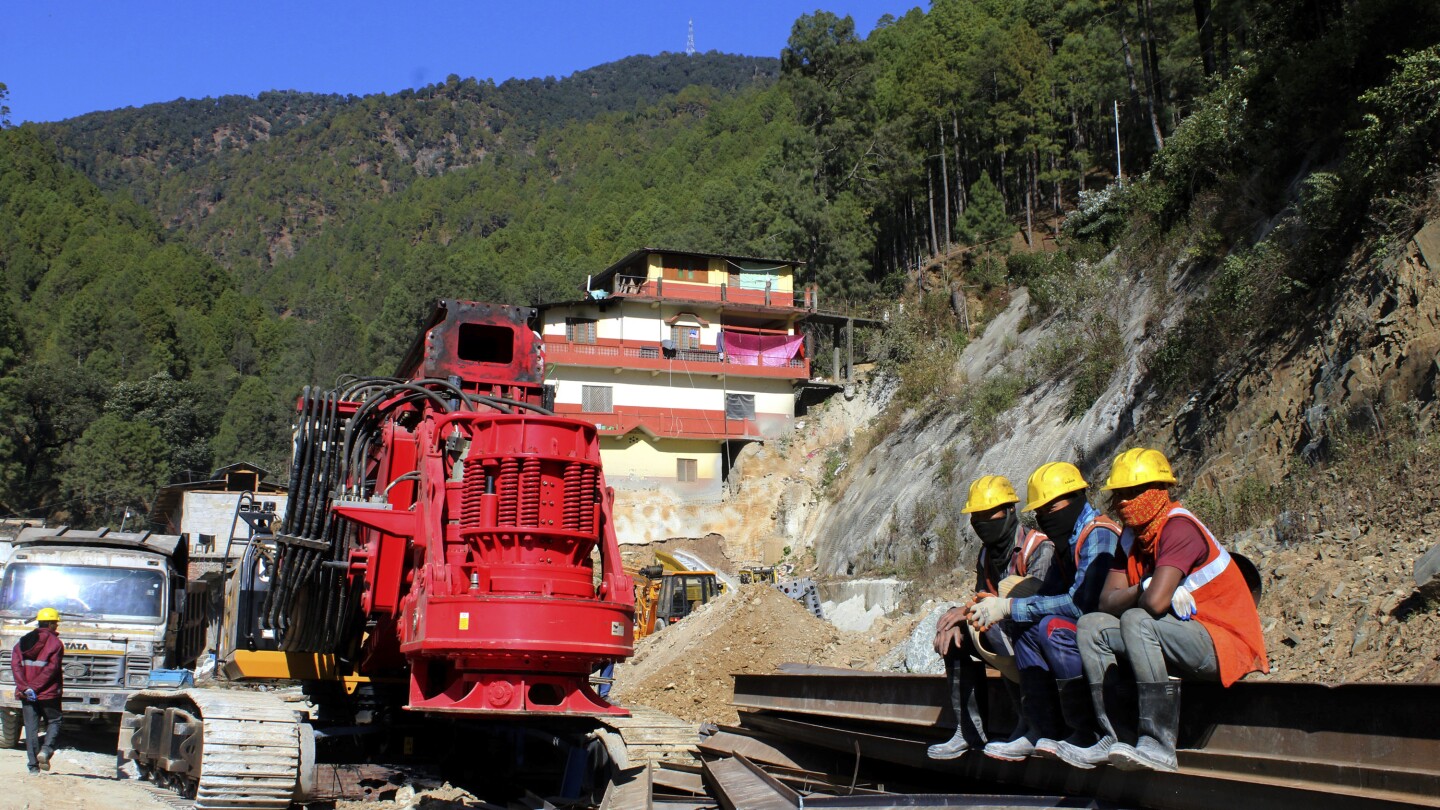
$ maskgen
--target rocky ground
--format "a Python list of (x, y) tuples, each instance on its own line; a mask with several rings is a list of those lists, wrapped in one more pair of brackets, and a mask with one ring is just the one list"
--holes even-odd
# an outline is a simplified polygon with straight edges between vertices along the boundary
[(51, 770), (34, 776), (27, 774), (26, 754), (23, 749), (0, 749), (0, 784), (4, 786), (0, 805), (10, 810), (161, 810), (171, 806), (158, 797), (156, 792), (140, 782), (116, 779), (115, 743), (117, 731), (111, 728), (70, 724), (62, 728), (61, 747), (52, 760)]
[(1350, 456), (1327, 471), (1309, 476), (1287, 492), (1295, 509), (1238, 536), (1232, 547), (1258, 561), (1267, 589), (1259, 606), (1275, 679), (1323, 681), (1440, 681), (1440, 594), (1434, 581), (1420, 587), (1416, 580), (1417, 561), (1440, 546), (1440, 494), (1433, 486), (1440, 477), (1440, 438), (1424, 435), (1400, 440), (1377, 440), (1360, 444)]

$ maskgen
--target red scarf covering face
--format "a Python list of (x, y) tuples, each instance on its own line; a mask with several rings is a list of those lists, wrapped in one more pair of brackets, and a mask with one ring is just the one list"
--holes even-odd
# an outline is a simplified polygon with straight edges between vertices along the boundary
[(1161, 488), (1147, 490), (1134, 498), (1119, 502), (1118, 509), (1125, 525), (1133, 529), (1140, 541), (1140, 550), (1146, 557), (1153, 557), (1158, 539), (1169, 517), (1170, 510), (1179, 505), (1170, 499), (1168, 490)]

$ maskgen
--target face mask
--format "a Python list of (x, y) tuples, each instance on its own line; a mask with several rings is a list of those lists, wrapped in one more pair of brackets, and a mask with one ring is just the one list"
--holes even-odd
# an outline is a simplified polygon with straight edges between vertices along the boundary
[(1012, 506), (1002, 518), (970, 521), (972, 528), (985, 546), (997, 552), (1004, 551), (1013, 540), (1015, 536), (1018, 523), (1018, 514)]
[(1070, 504), (1061, 509), (1048, 512), (1037, 511), (1036, 520), (1039, 527), (1058, 547), (1068, 542), (1075, 529), (1075, 525), (1085, 505), (1085, 500), (1081, 494), (1074, 495)]

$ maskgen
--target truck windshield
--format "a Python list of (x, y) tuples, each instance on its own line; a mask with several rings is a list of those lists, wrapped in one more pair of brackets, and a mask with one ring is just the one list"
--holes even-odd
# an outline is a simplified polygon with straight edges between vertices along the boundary
[(53, 607), (66, 618), (82, 618), (102, 620), (158, 622), (162, 617), (163, 574), (158, 570), (28, 563), (15, 563), (8, 566), (0, 583), (0, 614), (31, 618), (40, 608)]

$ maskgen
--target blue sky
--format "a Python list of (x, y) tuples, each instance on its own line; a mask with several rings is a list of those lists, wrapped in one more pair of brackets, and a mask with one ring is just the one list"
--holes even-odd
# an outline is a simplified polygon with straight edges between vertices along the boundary
[(408, 2), (275, 0), (214, 3), (203, 0), (67, 0), (11, 0), (0, 4), (0, 80), (10, 88), (11, 122), (59, 120), (88, 112), (171, 100), (279, 89), (360, 94), (396, 91), (443, 80), (450, 73), (502, 81), (510, 77), (558, 76), (630, 55), (685, 50), (687, 21), (694, 19), (696, 50), (777, 56), (796, 17), (820, 8), (854, 18), (862, 37), (885, 12), (900, 16), (925, 0), (691, 0), (616, 2), (501, 2), (412, 0)]

